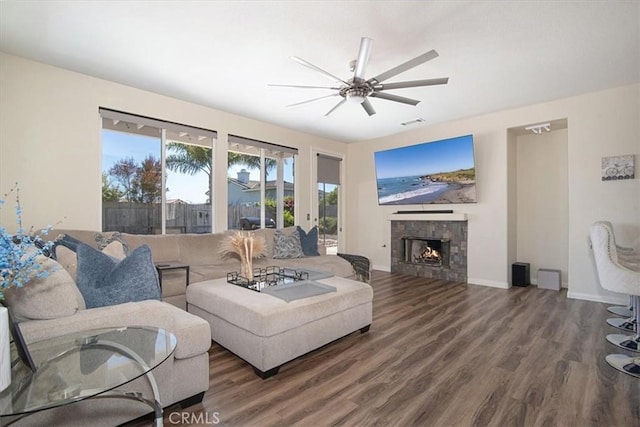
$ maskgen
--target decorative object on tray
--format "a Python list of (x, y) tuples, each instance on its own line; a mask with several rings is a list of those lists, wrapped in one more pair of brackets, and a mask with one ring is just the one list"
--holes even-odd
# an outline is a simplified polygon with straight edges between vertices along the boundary
[(309, 273), (306, 271), (299, 271), (287, 268), (282, 268), (275, 266), (270, 266), (263, 269), (255, 269), (248, 275), (231, 272), (227, 274), (227, 282), (236, 285), (255, 291), (260, 292), (265, 288), (278, 285), (284, 285), (293, 283), (297, 281), (305, 280), (309, 280)]
[(224, 239), (221, 246), (220, 253), (224, 256), (230, 256), (239, 258), (241, 263), (241, 276), (248, 278), (253, 277), (253, 269), (252, 264), (253, 258), (259, 258), (265, 256), (267, 247), (265, 239), (260, 236), (256, 236), (254, 232), (248, 232), (238, 231)]

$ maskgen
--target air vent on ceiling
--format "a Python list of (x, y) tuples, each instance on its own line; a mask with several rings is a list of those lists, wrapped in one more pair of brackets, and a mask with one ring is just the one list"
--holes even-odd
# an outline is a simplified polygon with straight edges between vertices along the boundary
[(402, 126), (408, 126), (426, 122), (426, 120), (422, 118), (417, 118), (417, 119), (401, 123)]

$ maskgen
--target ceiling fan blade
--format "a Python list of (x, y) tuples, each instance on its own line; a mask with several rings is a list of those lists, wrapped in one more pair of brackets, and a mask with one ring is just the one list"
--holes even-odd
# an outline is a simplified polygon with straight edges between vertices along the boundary
[(376, 113), (374, 109), (370, 102), (367, 98), (365, 98), (361, 105), (370, 117)]
[(446, 78), (441, 78), (420, 80), (392, 83), (376, 85), (373, 89), (377, 91), (393, 89), (407, 88), (424, 86), (439, 85), (448, 83), (448, 77)]
[(364, 80), (367, 65), (368, 65), (370, 55), (373, 42), (373, 40), (364, 36), (361, 41), (359, 52), (355, 68), (354, 75), (354, 80), (359, 79)]
[(300, 102), (288, 105), (286, 106), (289, 107), (293, 107), (302, 105), (313, 102), (319, 100), (331, 97), (337, 96), (340, 94), (336, 93), (334, 94), (332, 94), (307, 100)]
[(273, 87), (280, 87), (295, 88), (316, 89), (323, 89), (340, 90), (340, 88), (336, 87), (322, 86), (318, 86), (298, 85), (274, 84), (268, 84), (268, 86)]
[(368, 96), (398, 102), (415, 106), (421, 101), (416, 100), (391, 94), (379, 92), (373, 92)]
[(347, 101), (346, 98), (344, 98), (323, 116), (327, 117), (328, 116), (339, 107), (345, 103)]
[(408, 70), (439, 56), (435, 49), (425, 53), (400, 65), (393, 68), (379, 75), (368, 80), (367, 82), (375, 85)]
[(333, 81), (337, 81), (341, 82), (345, 84), (349, 84), (348, 83), (341, 79), (316, 66), (303, 59), (296, 56), (292, 56), (291, 59), (298, 63), (315, 71), (319, 73)]

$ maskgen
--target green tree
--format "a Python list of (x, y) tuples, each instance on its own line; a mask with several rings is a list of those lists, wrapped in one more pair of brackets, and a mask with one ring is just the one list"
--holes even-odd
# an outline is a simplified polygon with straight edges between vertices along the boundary
[(134, 182), (136, 187), (138, 188), (137, 197), (139, 202), (144, 203), (151, 203), (159, 201), (162, 196), (162, 179), (161, 164), (159, 160), (150, 155), (149, 154), (142, 162), (140, 166), (137, 170)]
[[(209, 189), (208, 193), (209, 197), (208, 203), (210, 203), (210, 196), (212, 192), (211, 184), (212, 162), (211, 148), (184, 144), (175, 142), (167, 143), (167, 147), (172, 153), (167, 156), (166, 163), (168, 169), (176, 172), (193, 175), (201, 171), (207, 174)], [(260, 168), (260, 158), (252, 155), (228, 151), (228, 168), (237, 165), (243, 165), (252, 168)], [(272, 159), (265, 159), (265, 163), (267, 171), (272, 170), (277, 164), (276, 160)]]
[(207, 175), (208, 179), (208, 202), (210, 205), (212, 192), (211, 181), (211, 175), (213, 170), (212, 165), (212, 149), (205, 147), (185, 144), (174, 142), (167, 143), (167, 149), (173, 153), (167, 156), (166, 163), (167, 168), (172, 171), (185, 174), (194, 175), (201, 171)]
[(114, 178), (123, 190), (122, 193), (129, 202), (136, 201), (136, 189), (134, 188), (136, 175), (138, 167), (133, 157), (128, 158), (124, 158), (117, 162), (109, 169), (108, 174)]
[[(149, 155), (138, 165), (133, 158), (123, 158), (111, 167), (107, 176), (103, 175), (103, 198), (108, 197), (112, 200), (118, 200), (124, 195), (129, 202), (142, 203), (150, 203), (157, 202), (161, 196), (162, 192), (161, 165), (160, 161), (151, 155)], [(109, 182), (109, 177), (111, 177), (116, 181), (118, 185)]]
[[(229, 168), (236, 165), (243, 165), (248, 167), (252, 169), (260, 169), (260, 157), (252, 155), (233, 152), (229, 151), (228, 154), (228, 166)], [(277, 160), (269, 158), (265, 158), (265, 166), (267, 171), (273, 170), (277, 164)]]
[(327, 194), (325, 196), (326, 203), (329, 205), (337, 205), (338, 201), (338, 191), (337, 186), (336, 188)]
[(124, 193), (118, 189), (118, 187), (109, 181), (109, 176), (106, 172), (102, 172), (102, 200), (109, 202), (116, 202), (122, 197)]

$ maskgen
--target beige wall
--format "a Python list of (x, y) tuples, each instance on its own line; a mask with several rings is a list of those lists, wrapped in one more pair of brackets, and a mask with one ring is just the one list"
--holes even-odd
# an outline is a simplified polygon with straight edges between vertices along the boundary
[[(568, 221), (567, 237), (569, 297), (605, 301), (626, 302), (626, 298), (603, 290), (597, 282), (587, 238), (590, 224), (602, 218), (613, 221), (620, 238), (628, 244), (637, 244), (640, 233), (640, 179), (621, 182), (601, 182), (600, 177), (600, 161), (603, 156), (630, 154), (640, 155), (640, 85), (628, 86), (485, 115), (473, 118), (429, 126), (386, 137), (348, 145), (347, 190), (348, 202), (346, 227), (350, 251), (362, 253), (372, 258), (375, 268), (388, 269), (390, 260), (389, 243), (390, 226), (386, 217), (399, 207), (377, 206), (373, 153), (379, 150), (473, 133), (475, 141), (478, 203), (447, 206), (468, 215), (468, 281), (472, 283), (508, 288), (510, 264), (515, 260), (517, 249), (515, 221), (517, 217), (516, 206), (517, 188), (508, 182), (516, 177), (517, 169), (512, 164), (517, 156), (508, 146), (516, 140), (507, 129), (558, 119), (568, 119), (567, 142)], [(421, 209), (420, 204), (403, 209)], [(444, 207), (427, 205), (426, 209)]]
[[(145, 91), (0, 53), (0, 194), (5, 194), (17, 180), (20, 186), (25, 223), (39, 227), (62, 220), (61, 227), (69, 229), (101, 229), (101, 223), (101, 121), (98, 112), (99, 106), (210, 129), (218, 131), (214, 171), (216, 182), (225, 183), (214, 188), (214, 227), (218, 230), (226, 229), (226, 144), (228, 133), (298, 148), (299, 152), (295, 167), (297, 171), (311, 170), (312, 147), (339, 153), (346, 153), (346, 144), (325, 139)], [(299, 173), (295, 176), (297, 217), (301, 226), (307, 228), (312, 225), (305, 215), (311, 212), (311, 178), (309, 174)], [(16, 222), (12, 207), (0, 210), (1, 223), (10, 227)]]
[[(389, 223), (385, 217), (398, 208), (377, 206), (373, 153), (378, 150), (472, 133), (475, 138), (478, 204), (452, 205), (454, 211), (467, 213), (469, 221), (468, 277), (471, 283), (502, 287), (508, 287), (510, 266), (516, 255), (514, 186), (509, 183), (517, 171), (511, 164), (516, 155), (507, 143), (514, 140), (507, 130), (519, 126), (562, 118), (568, 118), (567, 156), (569, 228), (567, 233), (569, 297), (626, 302), (626, 298), (603, 291), (596, 281), (587, 240), (589, 225), (596, 220), (607, 219), (613, 222), (621, 243), (638, 246), (640, 231), (640, 179), (607, 183), (600, 180), (600, 161), (602, 156), (640, 153), (640, 85), (629, 86), (417, 129), (400, 134), (348, 145), (87, 76), (0, 53), (0, 190), (5, 193), (16, 180), (20, 183), (25, 224), (41, 226), (61, 220), (63, 228), (100, 229), (100, 119), (97, 109), (102, 106), (219, 131), (215, 177), (218, 182), (226, 182), (226, 135), (230, 133), (296, 147), (300, 150), (296, 166), (296, 216), (303, 228), (312, 225), (305, 217), (311, 210), (311, 196), (315, 190), (309, 175), (301, 172), (312, 170), (312, 149), (346, 154), (343, 190), (345, 194), (344, 250), (369, 256), (376, 268), (389, 269)], [(215, 190), (216, 229), (226, 228), (226, 188), (226, 184)], [(13, 210), (6, 206), (0, 210), (0, 223), (9, 226), (14, 222)]]
[(567, 287), (568, 261), (568, 171), (568, 137), (566, 128), (536, 135), (530, 133), (518, 136), (516, 144), (517, 194), (517, 261), (530, 263), (531, 283), (537, 283), (537, 269), (542, 268), (561, 270), (562, 281)]

